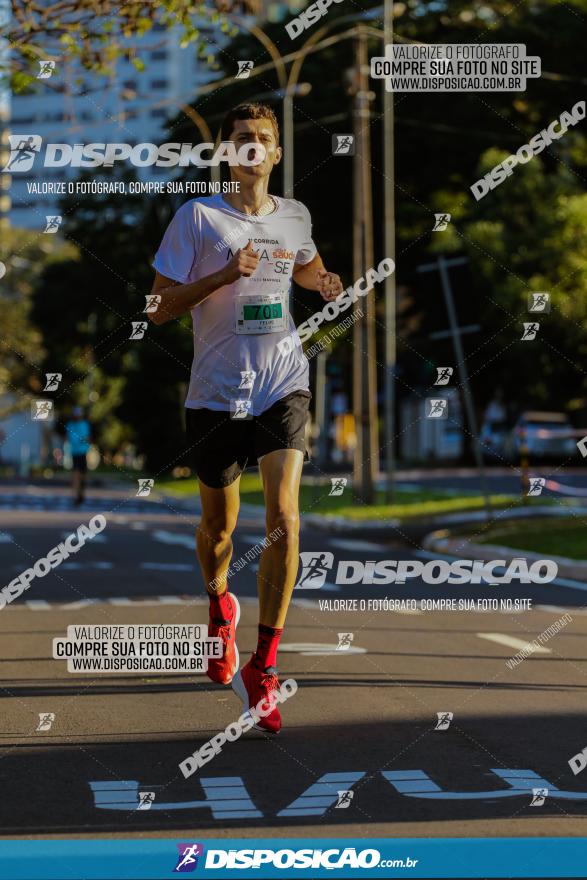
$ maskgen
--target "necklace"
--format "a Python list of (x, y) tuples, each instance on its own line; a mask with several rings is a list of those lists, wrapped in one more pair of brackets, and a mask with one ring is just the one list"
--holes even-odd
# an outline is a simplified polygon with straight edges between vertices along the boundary
[(258, 211), (252, 212), (252, 216), (261, 217), (273, 212), (276, 208), (276, 203), (272, 196), (268, 196), (266, 200), (263, 204)]
[[(253, 216), (258, 218), (274, 212), (277, 208), (277, 204), (275, 200), (272, 196), (268, 195), (265, 201), (257, 211), (252, 212), (247, 216)], [(230, 203), (225, 199), (223, 199), (226, 203), (230, 205)]]

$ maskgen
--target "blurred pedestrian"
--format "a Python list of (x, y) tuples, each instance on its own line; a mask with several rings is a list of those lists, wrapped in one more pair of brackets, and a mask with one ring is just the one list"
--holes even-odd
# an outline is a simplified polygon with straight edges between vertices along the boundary
[(91, 427), (81, 407), (77, 406), (72, 409), (72, 417), (66, 424), (66, 435), (72, 458), (73, 477), (72, 486), (75, 504), (79, 505), (84, 502), (87, 467), (87, 454), (91, 444)]

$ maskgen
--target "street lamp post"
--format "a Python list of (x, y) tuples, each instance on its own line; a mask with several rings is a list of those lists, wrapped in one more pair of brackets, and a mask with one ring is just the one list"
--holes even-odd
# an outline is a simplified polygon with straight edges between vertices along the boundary
[[(360, 306), (365, 312), (363, 319), (355, 321), (353, 329), (353, 375), (354, 379), (353, 404), (357, 440), (354, 463), (353, 486), (355, 492), (365, 504), (373, 503), (375, 481), (378, 469), (378, 454), (375, 353), (375, 309), (373, 297), (368, 295)], [(360, 24), (355, 44), (355, 71), (354, 118), (355, 148), (353, 181), (354, 201), (353, 245), (353, 269), (355, 278), (364, 277), (366, 270), (373, 265), (374, 255), (373, 240), (370, 126), (370, 102), (374, 96), (368, 89), (367, 35)], [(355, 303), (355, 312), (360, 307)]]
[[(395, 461), (395, 374), (397, 357), (396, 344), (396, 271), (386, 277), (384, 284), (385, 297), (384, 358), (385, 367), (384, 376), (384, 438), (386, 481), (386, 496), (388, 503), (393, 500)], [(392, 91), (386, 88), (385, 77), (382, 82), (383, 124), (383, 153), (384, 179), (383, 183), (384, 205), (384, 257), (390, 257), (395, 261), (395, 191), (394, 144), (394, 96)], [(393, 40), (393, 0), (384, 0), (384, 55), (387, 47)]]

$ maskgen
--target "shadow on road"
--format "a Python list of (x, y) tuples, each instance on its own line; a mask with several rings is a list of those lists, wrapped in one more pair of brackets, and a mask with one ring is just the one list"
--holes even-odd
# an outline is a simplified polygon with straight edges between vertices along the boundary
[[(585, 716), (553, 713), (540, 715), (469, 717), (453, 721), (448, 730), (437, 730), (427, 721), (352, 724), (324, 725), (288, 727), (278, 738), (270, 739), (257, 733), (224, 745), (222, 752), (186, 781), (177, 765), (209, 738), (211, 732), (150, 735), (149, 741), (120, 733), (118, 743), (83, 740), (69, 745), (29, 745), (4, 748), (1, 763), (5, 795), (0, 802), (1, 834), (169, 832), (180, 826), (213, 832), (223, 829), (289, 827), (294, 837), (298, 825), (312, 822), (319, 837), (321, 826), (356, 823), (368, 832), (370, 823), (390, 823), (390, 834), (401, 836), (401, 823), (427, 822), (473, 819), (485, 820), (516, 817), (527, 820), (530, 835), (533, 821), (547, 816), (568, 817), (570, 834), (574, 818), (587, 814), (587, 779), (572, 773), (568, 762), (585, 744)], [(351, 790), (355, 793), (347, 809), (334, 806), (340, 790)], [(155, 797), (149, 809), (138, 810), (139, 792), (152, 792)], [(531, 806), (534, 789), (547, 790), (542, 804)]]

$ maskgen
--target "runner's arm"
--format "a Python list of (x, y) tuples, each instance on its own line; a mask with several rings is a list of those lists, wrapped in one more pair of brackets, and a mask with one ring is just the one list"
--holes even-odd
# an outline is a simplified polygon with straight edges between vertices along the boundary
[(320, 256), (317, 252), (314, 257), (309, 263), (303, 264), (295, 264), (292, 277), (300, 286), (306, 289), (319, 291), (322, 297), (327, 301), (331, 301), (335, 299), (342, 293), (343, 289), (342, 283), (340, 277), (336, 274), (326, 270)]
[(167, 277), (157, 271), (151, 293), (160, 295), (161, 299), (155, 311), (147, 313), (150, 320), (156, 324), (162, 324), (176, 317), (193, 308), (221, 287), (232, 283), (243, 277), (250, 277), (257, 267), (259, 260), (259, 252), (254, 250), (250, 240), (245, 247), (239, 249), (226, 264), (224, 268), (193, 282), (181, 283)]
[(163, 324), (174, 318), (178, 317), (201, 302), (212, 293), (227, 283), (225, 276), (225, 270), (219, 270), (197, 281), (182, 284), (166, 277), (157, 271), (151, 293), (160, 295), (161, 299), (155, 311), (147, 313), (150, 320), (157, 325)]
[(324, 265), (320, 255), (317, 253), (310, 262), (304, 264), (295, 262), (292, 277), (297, 284), (305, 289), (312, 290), (318, 290), (318, 279), (317, 270), (324, 270)]

